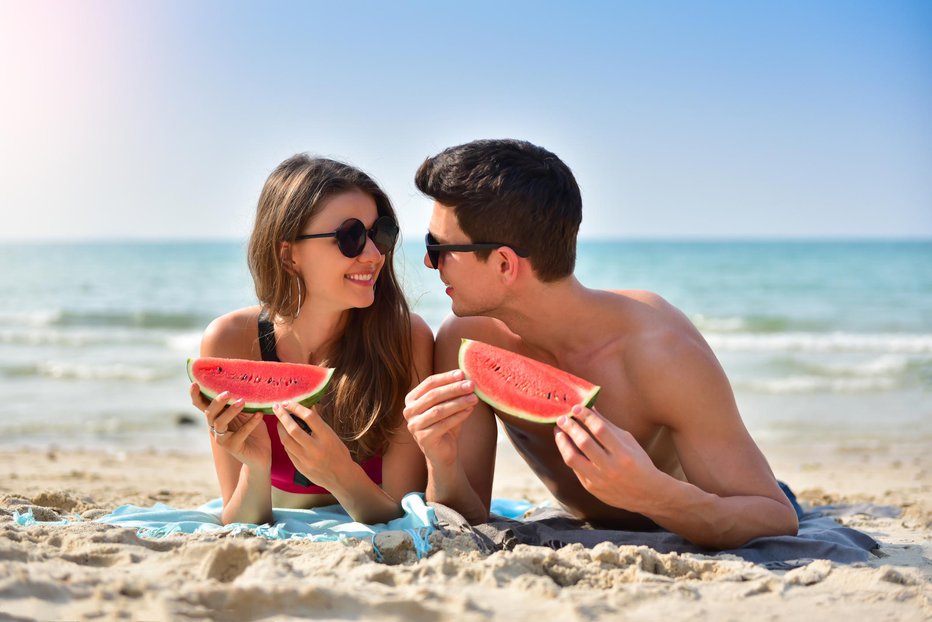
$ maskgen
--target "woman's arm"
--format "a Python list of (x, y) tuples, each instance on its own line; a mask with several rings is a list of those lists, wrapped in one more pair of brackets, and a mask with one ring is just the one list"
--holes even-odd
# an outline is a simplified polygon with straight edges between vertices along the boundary
[[(383, 523), (403, 515), (400, 502), (406, 493), (423, 490), (426, 482), (426, 465), (423, 455), (400, 417), (401, 423), (392, 434), (382, 462), (383, 482), (381, 487), (373, 482), (360, 466), (352, 460), (345, 445), (315, 411), (295, 404), (288, 404), (276, 411), (281, 427), (279, 431), (285, 449), (300, 472), (328, 490), (355, 521), (369, 524)], [(421, 318), (412, 315), (413, 384), (430, 373), (432, 364), (433, 338), (430, 329)], [(292, 413), (305, 422), (313, 432), (309, 437), (291, 418)]]
[[(226, 524), (234, 522), (261, 524), (271, 520), (271, 446), (267, 430), (260, 416), (241, 413), (242, 404), (221, 405), (223, 401), (233, 402), (235, 396), (220, 396), (212, 402), (206, 400), (195, 383), (191, 388), (192, 403), (206, 414), (208, 424), (225, 433), (219, 437), (210, 434), (211, 449), (223, 501), (222, 523)], [(258, 359), (249, 332), (245, 329), (254, 310), (244, 309), (215, 319), (207, 328), (202, 339), (200, 356), (207, 357)], [(243, 426), (249, 428), (236, 435)]]

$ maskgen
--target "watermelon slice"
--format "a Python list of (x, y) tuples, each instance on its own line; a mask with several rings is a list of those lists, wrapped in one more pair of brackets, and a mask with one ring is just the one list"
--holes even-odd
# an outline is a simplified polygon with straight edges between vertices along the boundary
[(560, 416), (572, 416), (572, 407), (576, 405), (593, 406), (601, 388), (578, 377), (536, 360), (474, 340), (463, 339), (459, 351), (459, 367), (475, 385), (475, 394), (496, 411), (537, 423), (554, 424)]
[(206, 357), (195, 359), (188, 359), (187, 368), (189, 378), (198, 384), (203, 395), (212, 400), (223, 391), (229, 391), (233, 398), (243, 398), (247, 401), (242, 412), (261, 412), (273, 415), (272, 404), (289, 401), (310, 407), (322, 397), (333, 373), (333, 369), (304, 364)]

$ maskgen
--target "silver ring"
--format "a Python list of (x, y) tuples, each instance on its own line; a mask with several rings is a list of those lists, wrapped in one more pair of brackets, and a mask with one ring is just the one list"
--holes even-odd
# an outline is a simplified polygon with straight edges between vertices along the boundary
[(214, 437), (218, 438), (226, 434), (226, 431), (222, 432), (217, 431), (214, 427), (215, 426), (210, 426), (210, 430)]

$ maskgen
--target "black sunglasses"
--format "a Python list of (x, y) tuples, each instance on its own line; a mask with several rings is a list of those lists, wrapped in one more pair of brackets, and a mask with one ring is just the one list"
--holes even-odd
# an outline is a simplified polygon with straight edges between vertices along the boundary
[(483, 243), (461, 244), (439, 244), (429, 231), (425, 237), (425, 241), (427, 254), (430, 264), (433, 269), (438, 269), (440, 254), (446, 252), (474, 252), (482, 250), (491, 250), (506, 246), (510, 248), (520, 257), (528, 257), (528, 253), (511, 245), (503, 243)]
[(336, 231), (330, 233), (310, 234), (298, 235), (295, 240), (300, 240), (332, 237), (336, 238), (339, 249), (343, 255), (349, 258), (358, 257), (364, 250), (367, 237), (372, 239), (379, 252), (384, 255), (393, 249), (397, 240), (400, 228), (391, 216), (381, 216), (375, 222), (371, 228), (367, 230), (362, 222), (355, 218), (348, 219), (341, 224)]

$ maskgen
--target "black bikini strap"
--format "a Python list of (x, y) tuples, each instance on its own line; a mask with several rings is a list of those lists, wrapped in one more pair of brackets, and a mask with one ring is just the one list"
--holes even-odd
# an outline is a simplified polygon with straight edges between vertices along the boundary
[(258, 331), (262, 360), (269, 361), (280, 362), (276, 350), (276, 342), (274, 329), (274, 325), (270, 320), (267, 311), (263, 309), (258, 319)]

